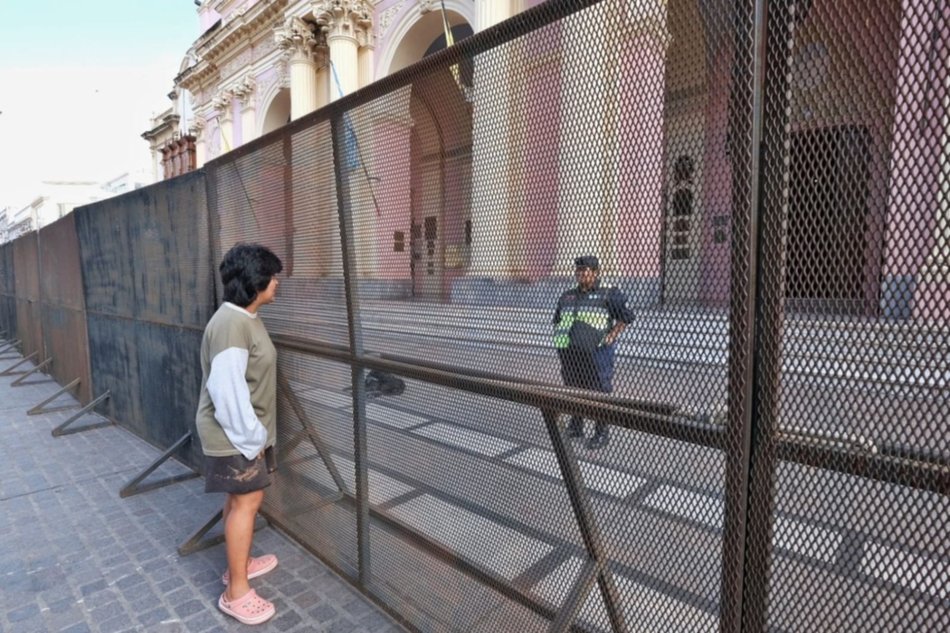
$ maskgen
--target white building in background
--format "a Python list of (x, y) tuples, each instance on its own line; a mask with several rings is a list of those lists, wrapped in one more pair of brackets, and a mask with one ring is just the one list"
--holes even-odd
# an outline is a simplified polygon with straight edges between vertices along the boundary
[(14, 210), (10, 207), (3, 207), (0, 211), (0, 244), (10, 240), (13, 224), (13, 218)]
[[(43, 181), (40, 186), (38, 194), (27, 204), (19, 208), (6, 208), (0, 218), (0, 242), (5, 242), (48, 225), (71, 212), (77, 207), (110, 197), (121, 191), (108, 191), (101, 182), (90, 181)], [(124, 175), (110, 182), (122, 182)]]
[(121, 174), (107, 181), (103, 182), (100, 186), (105, 193), (104, 197), (110, 197), (110, 195), (117, 195), (132, 191), (156, 182), (160, 177), (156, 177), (149, 171), (141, 170)]

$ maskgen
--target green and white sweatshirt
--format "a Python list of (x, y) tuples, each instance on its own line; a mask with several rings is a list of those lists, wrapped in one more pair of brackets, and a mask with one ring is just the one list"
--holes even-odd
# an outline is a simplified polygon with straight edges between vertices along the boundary
[(276, 438), (276, 350), (262, 322), (257, 316), (234, 304), (226, 302), (217, 310), (206, 326), (201, 347), (202, 387), (195, 421), (204, 454), (210, 456), (228, 456), (241, 454), (248, 459), (254, 459), (265, 447), (274, 445)]

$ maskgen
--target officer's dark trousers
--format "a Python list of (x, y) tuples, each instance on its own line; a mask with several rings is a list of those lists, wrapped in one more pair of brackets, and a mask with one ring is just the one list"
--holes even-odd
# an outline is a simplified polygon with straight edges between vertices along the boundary
[[(565, 349), (558, 349), (562, 379), (566, 386), (593, 390), (608, 393), (612, 392), (612, 379), (614, 367), (614, 346), (602, 346), (594, 349), (587, 349), (575, 347), (569, 347)], [(597, 421), (595, 432), (599, 433), (607, 430), (605, 423)], [(571, 421), (572, 425), (580, 426), (583, 422), (578, 416), (574, 416)]]

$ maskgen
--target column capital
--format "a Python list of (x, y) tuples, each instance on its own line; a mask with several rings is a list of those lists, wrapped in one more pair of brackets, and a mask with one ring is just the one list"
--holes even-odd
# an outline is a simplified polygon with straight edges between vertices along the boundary
[(332, 39), (343, 38), (354, 40), (360, 45), (371, 44), (371, 35), (373, 23), (371, 5), (363, 0), (316, 0), (311, 3), (312, 11), (318, 25), (326, 35), (328, 41)]
[(243, 109), (254, 107), (254, 95), (256, 88), (256, 83), (251, 75), (246, 75), (241, 81), (234, 85), (231, 89), (232, 94), (241, 102)]
[(312, 61), (314, 51), (320, 43), (320, 35), (311, 24), (298, 17), (291, 17), (283, 25), (276, 27), (274, 33), (276, 43), (284, 52), (290, 61)]
[(207, 123), (206, 118), (201, 115), (196, 115), (194, 118), (188, 131), (192, 135), (199, 139), (202, 139)]
[(212, 107), (218, 111), (218, 120), (222, 122), (226, 122), (231, 120), (231, 104), (233, 95), (230, 89), (221, 89), (211, 101)]

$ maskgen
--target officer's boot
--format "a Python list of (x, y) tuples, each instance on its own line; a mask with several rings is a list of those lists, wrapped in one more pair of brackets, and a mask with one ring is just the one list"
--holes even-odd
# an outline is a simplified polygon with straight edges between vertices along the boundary
[(572, 438), (580, 438), (584, 436), (584, 426), (583, 419), (578, 416), (572, 416), (567, 426), (567, 435)]
[(586, 442), (586, 448), (592, 450), (596, 450), (606, 446), (609, 440), (609, 434), (607, 425), (599, 422), (596, 425), (594, 435)]

